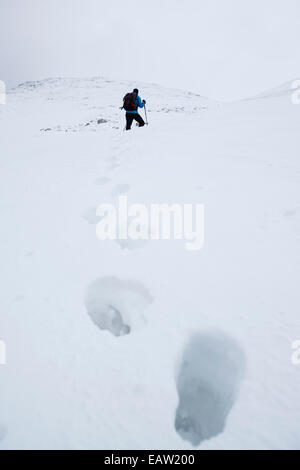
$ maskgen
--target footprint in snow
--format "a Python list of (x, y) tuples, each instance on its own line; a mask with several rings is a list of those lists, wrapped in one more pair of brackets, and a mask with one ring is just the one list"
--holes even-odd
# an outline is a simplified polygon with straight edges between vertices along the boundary
[(83, 212), (82, 216), (86, 221), (88, 224), (93, 225), (97, 225), (99, 222), (101, 217), (97, 216), (97, 207), (89, 207)]
[(138, 328), (146, 322), (143, 313), (146, 309), (153, 301), (153, 299), (147, 288), (141, 283), (134, 281), (123, 281), (114, 277), (105, 277), (94, 281), (88, 288), (85, 299), (85, 306), (90, 317), (96, 326), (101, 330), (105, 330), (117, 337), (124, 336), (130, 334), (132, 330)]
[(104, 177), (100, 177), (95, 180), (95, 185), (99, 186), (103, 186), (107, 184), (111, 181), (110, 178)]
[(284, 212), (284, 216), (287, 218), (291, 218), (296, 216), (297, 215), (297, 211), (295, 210), (287, 210)]
[(120, 167), (121, 165), (121, 163), (118, 155), (114, 155), (110, 156), (105, 159), (106, 165), (106, 170), (110, 170), (111, 171), (115, 169)]
[(119, 184), (121, 185), (117, 185), (113, 190), (112, 193), (111, 193), (113, 197), (119, 196), (127, 194), (130, 190), (130, 185), (126, 184)]
[(179, 402), (175, 422), (175, 429), (182, 439), (188, 441), (194, 446), (198, 446), (204, 441), (215, 437), (222, 433), (226, 426), (227, 418), (237, 398), (245, 367), (245, 356), (239, 345), (231, 338), (219, 332), (210, 332), (196, 335), (191, 339), (184, 352), (177, 379), (177, 389), (179, 397)]
[(145, 247), (148, 242), (148, 240), (138, 239), (140, 240), (133, 240), (128, 238), (127, 240), (121, 240), (117, 239), (116, 242), (122, 250), (127, 250), (132, 251), (140, 249), (144, 247)]
[(121, 164), (118, 162), (112, 162), (108, 164), (107, 165), (106, 167), (107, 171), (113, 171), (121, 167)]

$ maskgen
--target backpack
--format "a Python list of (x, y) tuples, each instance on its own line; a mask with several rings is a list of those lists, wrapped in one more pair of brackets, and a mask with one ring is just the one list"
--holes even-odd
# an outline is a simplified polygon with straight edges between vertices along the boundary
[(135, 93), (127, 93), (123, 100), (123, 108), (127, 111), (137, 111), (138, 108), (137, 103), (137, 97)]

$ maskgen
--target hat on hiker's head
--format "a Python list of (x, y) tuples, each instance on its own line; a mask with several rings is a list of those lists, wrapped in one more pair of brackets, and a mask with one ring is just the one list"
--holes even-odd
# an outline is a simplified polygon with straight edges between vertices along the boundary
[(134, 93), (138, 94), (139, 92), (139, 90), (135, 88), (133, 91)]

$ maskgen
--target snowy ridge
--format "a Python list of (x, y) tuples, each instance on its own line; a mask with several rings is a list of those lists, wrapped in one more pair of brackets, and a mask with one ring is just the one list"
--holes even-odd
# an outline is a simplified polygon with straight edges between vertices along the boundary
[[(42, 118), (46, 111), (48, 123), (44, 120), (45, 126), (41, 129), (49, 131), (94, 131), (99, 130), (99, 124), (107, 124), (109, 128), (118, 126), (120, 118), (124, 114), (119, 109), (122, 104), (122, 98), (137, 85), (132, 82), (119, 82), (100, 77), (95, 77), (90, 79), (68, 78), (56, 78), (24, 83), (9, 92), (9, 98), (12, 103), (25, 104), (29, 100), (31, 104), (36, 103), (34, 112)], [(193, 114), (217, 108), (218, 104), (214, 101), (195, 94), (178, 90), (170, 90), (154, 84), (139, 84), (143, 97), (148, 98), (148, 111), (150, 115), (165, 114), (176, 114), (180, 113)], [(59, 114), (60, 122), (56, 115), (56, 122), (53, 114)], [(67, 121), (72, 113), (71, 122)]]
[(291, 97), (295, 90), (295, 87), (292, 85), (297, 81), (296, 79), (291, 81), (286, 82), (282, 85), (273, 89), (260, 93), (259, 94), (249, 98), (245, 101), (261, 99), (284, 98), (286, 98)]

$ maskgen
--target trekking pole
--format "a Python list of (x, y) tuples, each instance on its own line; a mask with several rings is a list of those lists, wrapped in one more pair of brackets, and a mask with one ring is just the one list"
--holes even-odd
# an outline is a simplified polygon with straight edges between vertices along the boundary
[(148, 120), (147, 115), (146, 104), (144, 107), (145, 113), (146, 125), (148, 125)]

